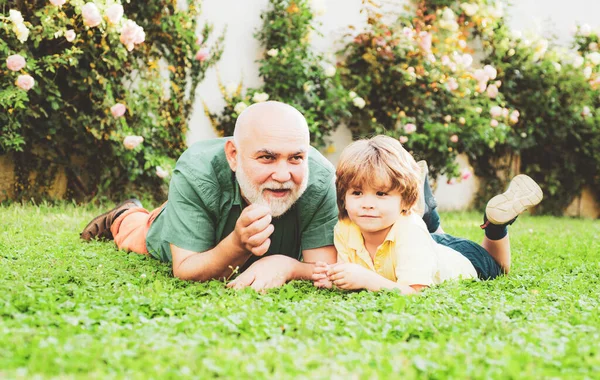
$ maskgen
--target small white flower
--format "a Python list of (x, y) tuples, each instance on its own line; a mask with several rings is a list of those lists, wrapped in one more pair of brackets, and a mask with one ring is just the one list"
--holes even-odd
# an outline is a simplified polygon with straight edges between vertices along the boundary
[[(159, 178), (163, 179), (167, 177), (168, 177), (169, 173), (166, 170), (159, 166), (156, 166), (156, 174)], [(143, 275), (144, 277), (146, 276), (144, 275)]]
[(29, 31), (25, 24), (21, 23), (19, 24), (15, 24), (13, 27), (13, 31), (20, 42), (23, 43), (27, 41), (29, 35)]
[(20, 11), (14, 10), (10, 9), (12, 10), (9, 10), (9, 17), (12, 23), (15, 24), (20, 24), (24, 22), (24, 20)]
[(522, 138), (526, 138), (527, 137), (527, 133), (523, 132), (520, 134)]
[(466, 68), (470, 67), (473, 61), (473, 59), (471, 55), (467, 53), (466, 53), (462, 55), (461, 60), (461, 64)]
[(245, 102), (240, 102), (235, 105), (234, 110), (238, 115), (242, 113), (248, 106)]
[(314, 88), (313, 83), (310, 81), (308, 81), (303, 84), (303, 91), (306, 93), (311, 92)]
[(596, 66), (600, 64), (600, 53), (598, 52), (594, 52), (587, 55), (587, 59), (591, 61), (593, 65), (597, 65)]
[(463, 10), (467, 16), (471, 16), (475, 15), (479, 8), (480, 7), (476, 4), (473, 4), (465, 2), (462, 2), (460, 6)]
[(494, 80), (495, 79), (497, 75), (497, 71), (495, 68), (490, 65), (485, 65), (483, 69), (485, 73), (486, 73), (490, 80)]
[(327, 64), (324, 69), (324, 73), (326, 77), (331, 77), (335, 76), (336, 72), (336, 68), (332, 65), (331, 64)]
[(269, 95), (266, 93), (260, 93), (256, 92), (258, 93), (254, 93), (252, 100), (256, 103), (263, 102), (267, 101), (269, 99)]
[(230, 96), (234, 95), (237, 90), (238, 86), (236, 83), (230, 82), (232, 83), (228, 83), (225, 87), (225, 91), (228, 96)]
[(455, 20), (456, 17), (454, 13), (451, 8), (446, 7), (443, 11), (443, 13), (442, 18), (445, 20)]
[(146, 278), (146, 274), (144, 273), (143, 272), (140, 276), (140, 278)]
[(579, 30), (579, 34), (585, 37), (589, 36), (591, 34), (592, 30), (592, 29), (589, 24), (584, 24), (580, 26)]
[(562, 67), (559, 63), (555, 62), (552, 62), (552, 64), (555, 70), (557, 71), (561, 71)]
[(582, 116), (586, 117), (590, 115), (591, 114), (591, 110), (588, 106), (584, 106), (582, 110)]
[(364, 108), (364, 107), (366, 104), (365, 100), (362, 98), (357, 96), (352, 99), (353, 103), (353, 105), (360, 109)]
[(350, 91), (348, 94), (350, 99), (353, 99), (357, 97), (357, 95), (354, 91)]
[(591, 77), (592, 71), (592, 67), (588, 66), (586, 66), (583, 71), (583, 74), (586, 79), (589, 79)]
[(278, 49), (272, 48), (274, 49), (271, 49), (267, 51), (267, 55), (269, 55), (271, 57), (277, 57), (278, 53), (279, 53)]

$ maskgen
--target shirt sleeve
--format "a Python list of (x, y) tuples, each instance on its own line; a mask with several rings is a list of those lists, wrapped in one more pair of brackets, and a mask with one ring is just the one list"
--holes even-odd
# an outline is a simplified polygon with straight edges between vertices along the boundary
[(403, 231), (402, 237), (396, 241), (395, 249), (396, 261), (396, 265), (395, 272), (398, 283), (404, 285), (423, 285), (430, 286), (435, 284), (434, 280), (437, 267), (437, 260), (431, 238), (428, 233), (418, 228), (409, 228)]
[[(215, 236), (216, 217), (210, 211), (210, 205), (214, 205), (218, 192), (210, 186), (211, 181), (200, 181), (196, 179), (190, 179), (180, 170), (175, 170), (170, 183), (165, 223), (162, 233), (162, 239), (180, 248), (196, 252), (204, 252), (211, 249), (216, 245)], [(189, 181), (192, 180), (201, 187), (195, 187)]]
[(333, 230), (337, 222), (338, 217), (335, 184), (332, 176), (331, 180), (324, 184), (324, 188), (319, 198), (315, 202), (308, 205), (303, 205), (303, 207), (309, 206), (312, 210), (312, 217), (302, 232), (301, 237), (301, 250), (313, 249), (333, 245)]
[(344, 237), (343, 229), (342, 225), (338, 222), (334, 229), (334, 242), (337, 252), (337, 263), (347, 263), (351, 262), (350, 255), (350, 250), (347, 245), (347, 232)]

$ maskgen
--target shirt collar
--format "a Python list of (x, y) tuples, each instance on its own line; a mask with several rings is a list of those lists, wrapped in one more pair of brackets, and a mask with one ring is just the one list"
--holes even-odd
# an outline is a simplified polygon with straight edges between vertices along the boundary
[[(348, 247), (355, 250), (357, 252), (365, 248), (364, 239), (361, 232), (359, 227), (354, 223), (350, 222), (351, 233), (349, 235), (348, 243)], [(399, 223), (394, 223), (394, 224), (386, 236), (383, 243), (387, 241), (394, 242), (396, 241), (397, 231), (399, 227)]]

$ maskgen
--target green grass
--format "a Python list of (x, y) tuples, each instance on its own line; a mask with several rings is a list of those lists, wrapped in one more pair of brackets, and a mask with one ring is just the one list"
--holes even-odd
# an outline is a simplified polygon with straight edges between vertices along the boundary
[[(600, 222), (546, 217), (521, 217), (511, 228), (513, 251), (513, 271), (510, 276), (487, 282), (449, 283), (406, 298), (392, 292), (375, 293), (316, 290), (309, 283), (295, 282), (263, 295), (247, 290), (237, 292), (225, 288), (221, 282), (188, 283), (172, 278), (169, 266), (141, 256), (116, 251), (111, 243), (81, 243), (77, 233), (100, 210), (91, 206), (0, 206), (0, 378), (60, 377), (65, 378), (167, 378), (208, 377), (263, 378), (415, 378), (595, 378), (600, 370)], [(480, 241), (479, 213), (442, 214), (446, 231)]]

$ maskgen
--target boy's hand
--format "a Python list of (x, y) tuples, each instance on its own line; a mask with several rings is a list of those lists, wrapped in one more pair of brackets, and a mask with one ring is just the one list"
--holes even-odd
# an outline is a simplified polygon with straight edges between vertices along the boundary
[(330, 265), (324, 262), (316, 262), (313, 271), (312, 278), (314, 286), (320, 288), (328, 288), (328, 289), (332, 287), (332, 283), (329, 279), (327, 273), (330, 267)]
[(357, 264), (347, 263), (340, 264), (331, 265), (327, 272), (329, 279), (333, 284), (342, 289), (347, 290), (370, 289), (369, 283), (373, 279), (373, 275), (377, 275), (377, 274)]

